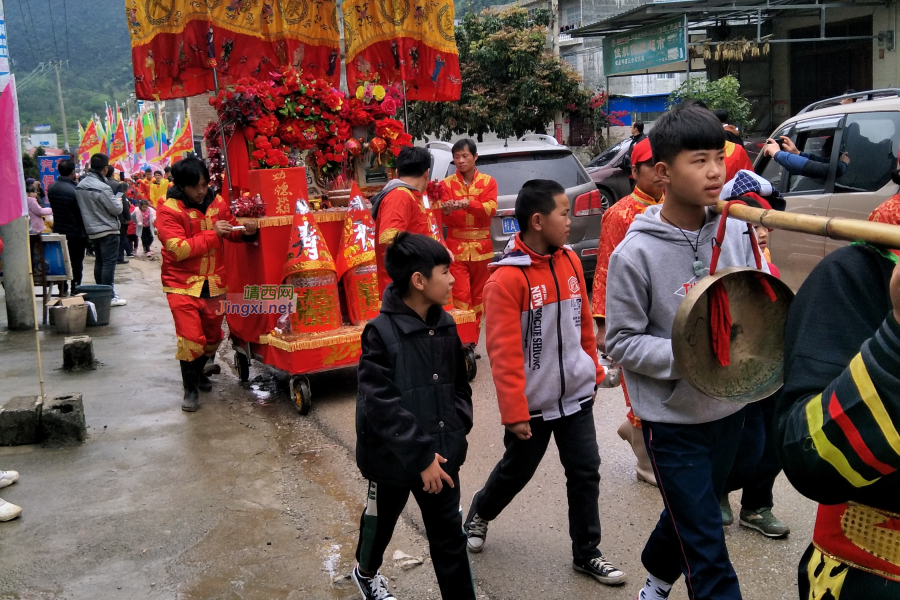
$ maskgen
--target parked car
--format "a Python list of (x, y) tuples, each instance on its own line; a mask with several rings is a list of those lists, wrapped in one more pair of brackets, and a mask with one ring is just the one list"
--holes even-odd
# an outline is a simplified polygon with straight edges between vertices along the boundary
[[(595, 268), (602, 212), (601, 194), (581, 164), (568, 147), (559, 144), (552, 136), (532, 134), (515, 141), (478, 144), (478, 156), (477, 167), (479, 171), (496, 178), (498, 186), (498, 209), (491, 223), (491, 236), (495, 258), (504, 250), (511, 235), (519, 231), (514, 212), (516, 196), (525, 182), (532, 179), (551, 179), (565, 187), (571, 206), (569, 244), (581, 258), (586, 277), (591, 277)], [(451, 143), (436, 141), (426, 144), (433, 157), (432, 179), (442, 179), (456, 171), (452, 161)]]
[[(865, 220), (874, 209), (898, 191), (898, 186), (891, 181), (891, 172), (898, 168), (898, 147), (900, 143), (900, 90), (879, 90), (849, 95), (858, 99), (855, 103), (840, 105), (841, 96), (810, 105), (782, 124), (770, 137), (776, 140), (783, 136), (790, 138), (799, 151), (822, 157), (828, 157), (828, 173), (825, 180), (791, 173), (765, 154), (760, 154), (755, 165), (756, 172), (772, 182), (785, 196), (788, 212), (820, 216), (843, 217)], [(769, 245), (773, 263), (779, 267), (783, 280), (796, 291), (824, 255), (848, 243), (802, 233), (776, 231), (770, 236)], [(838, 169), (841, 154), (846, 154), (850, 162)]]
[(589, 175), (596, 185), (602, 196), (601, 202), (604, 210), (615, 203), (621, 198), (631, 193), (633, 189), (633, 182), (630, 178), (630, 170), (622, 167), (631, 144), (631, 138), (626, 138), (603, 152), (589, 162), (586, 169)]

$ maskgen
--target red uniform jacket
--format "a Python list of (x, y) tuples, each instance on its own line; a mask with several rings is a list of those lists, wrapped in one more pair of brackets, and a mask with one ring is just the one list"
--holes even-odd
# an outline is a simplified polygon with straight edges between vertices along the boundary
[(375, 246), (379, 294), (383, 292), (391, 280), (384, 267), (384, 255), (387, 248), (400, 231), (407, 231), (411, 233), (426, 235), (444, 244), (443, 236), (433, 208), (425, 205), (422, 193), (406, 187), (398, 187), (389, 191), (380, 202), (376, 213)]
[(450, 192), (451, 200), (469, 200), (468, 208), (456, 210), (443, 217), (443, 224), (447, 226), (447, 244), (457, 261), (480, 261), (493, 259), (493, 248), (490, 236), (490, 222), (497, 209), (497, 198), (498, 192), (496, 180), (488, 175), (476, 171), (472, 182), (468, 187), (459, 173), (452, 174), (444, 180)]
[(648, 207), (662, 202), (664, 197), (657, 201), (635, 186), (633, 193), (621, 199), (604, 213), (601, 222), (601, 231), (595, 272), (593, 280), (592, 309), (592, 317), (606, 317), (606, 285), (609, 261), (610, 257), (617, 246), (624, 238), (630, 226), (638, 214), (643, 214)]
[[(214, 197), (203, 212), (200, 205), (192, 204), (183, 199), (168, 198), (158, 204), (156, 224), (160, 240), (163, 246), (161, 276), (164, 292), (200, 297), (205, 282), (208, 282), (210, 298), (226, 293), (223, 244), (225, 239), (235, 242), (242, 241), (242, 231), (234, 231), (223, 237), (218, 236), (214, 230), (214, 222), (224, 220), (235, 226), (240, 224), (230, 211), (228, 204), (219, 196)], [(174, 187), (169, 193), (177, 192)]]

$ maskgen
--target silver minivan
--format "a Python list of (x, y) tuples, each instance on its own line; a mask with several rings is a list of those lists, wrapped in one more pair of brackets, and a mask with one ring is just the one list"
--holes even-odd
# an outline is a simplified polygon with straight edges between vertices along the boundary
[[(824, 159), (828, 165), (827, 176), (818, 178), (790, 172), (773, 160), (761, 153), (755, 164), (755, 171), (770, 181), (785, 197), (787, 204), (786, 211), (801, 214), (866, 220), (872, 211), (898, 191), (898, 186), (891, 181), (891, 172), (898, 168), (900, 149), (900, 88), (851, 94), (814, 103), (783, 123), (771, 136), (778, 141), (782, 135), (790, 138), (799, 151)], [(795, 292), (824, 255), (848, 243), (813, 235), (779, 230), (772, 233), (768, 242), (773, 264), (779, 268), (783, 279)], [(852, 103), (840, 104), (852, 99)]]
[[(517, 141), (477, 143), (478, 154), (477, 169), (496, 179), (498, 187), (498, 209), (491, 223), (491, 235), (495, 259), (503, 251), (510, 237), (519, 230), (514, 213), (516, 197), (522, 185), (530, 179), (548, 179), (558, 182), (565, 188), (571, 207), (571, 220), (569, 244), (581, 258), (586, 278), (592, 277), (595, 267), (603, 209), (601, 194), (582, 165), (568, 147), (561, 145), (551, 136), (534, 134), (524, 136)], [(442, 179), (455, 172), (450, 142), (434, 141), (427, 144), (433, 158), (432, 179)]]

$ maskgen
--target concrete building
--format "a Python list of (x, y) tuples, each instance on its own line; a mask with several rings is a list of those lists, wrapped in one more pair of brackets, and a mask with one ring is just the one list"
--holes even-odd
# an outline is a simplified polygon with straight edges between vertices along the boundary
[[(741, 81), (741, 93), (752, 102), (757, 133), (768, 134), (783, 121), (813, 102), (842, 94), (851, 89), (858, 91), (897, 87), (900, 79), (900, 58), (896, 49), (896, 33), (900, 24), (900, 9), (896, 0), (872, 1), (835, 0), (822, 5), (811, 0), (785, 0), (775, 3), (770, 0), (748, 0), (739, 4), (728, 0), (708, 0), (702, 4), (695, 2), (637, 3), (623, 12), (585, 25), (575, 32), (586, 40), (658, 23), (680, 15), (687, 16), (694, 57), (706, 54), (704, 74), (713, 80), (732, 73)], [(611, 85), (613, 93), (620, 91)]]

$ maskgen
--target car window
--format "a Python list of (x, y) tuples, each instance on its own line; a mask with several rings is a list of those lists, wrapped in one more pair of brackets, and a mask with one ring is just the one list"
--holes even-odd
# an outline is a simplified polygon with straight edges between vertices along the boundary
[(799, 152), (805, 154), (806, 161), (801, 170), (788, 168), (784, 169), (788, 176), (788, 193), (824, 193), (829, 173), (834, 167), (831, 159), (833, 142), (843, 117), (824, 117), (801, 122), (795, 125), (793, 133), (793, 142)]
[[(784, 168), (777, 162), (771, 158), (763, 158), (761, 176), (771, 182), (774, 188), (780, 190), (784, 172)], [(771, 137), (779, 142), (781, 136), (786, 136), (790, 133), (791, 126), (782, 129)]]
[(628, 138), (618, 143), (612, 147), (606, 150), (589, 162), (587, 166), (592, 167), (601, 167), (608, 164), (617, 157), (620, 152), (630, 145), (632, 139)]
[(848, 115), (842, 138), (837, 174), (834, 191), (853, 192), (879, 191), (890, 179), (891, 172), (898, 167), (898, 145), (900, 145), (900, 112), (877, 112)]
[[(496, 179), (498, 187), (498, 195), (516, 195), (526, 181), (533, 179), (548, 179), (558, 182), (565, 188), (575, 187), (591, 181), (581, 165), (571, 152), (536, 152), (525, 154), (503, 154), (478, 157), (477, 166), (479, 171)], [(448, 174), (456, 173), (455, 166), (450, 166)]]

